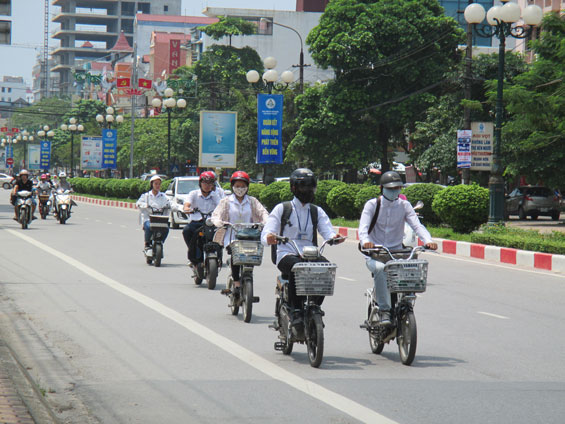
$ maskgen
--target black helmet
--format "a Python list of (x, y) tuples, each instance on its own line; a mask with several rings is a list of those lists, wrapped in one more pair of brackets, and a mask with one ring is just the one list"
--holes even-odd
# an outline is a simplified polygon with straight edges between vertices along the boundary
[(295, 186), (309, 187), (313, 188), (317, 186), (317, 180), (314, 174), (310, 169), (304, 168), (300, 168), (293, 171), (290, 176), (290, 184), (291, 188)]
[(393, 171), (386, 171), (381, 177), (380, 181), (380, 185), (386, 188), (392, 188), (403, 187), (403, 182), (400, 176), (397, 172)]

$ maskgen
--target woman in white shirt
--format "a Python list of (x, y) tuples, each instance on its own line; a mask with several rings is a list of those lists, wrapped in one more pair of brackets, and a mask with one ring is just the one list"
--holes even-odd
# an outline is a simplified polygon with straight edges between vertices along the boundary
[[(222, 227), (226, 221), (233, 224), (242, 223), (265, 223), (268, 216), (268, 212), (256, 198), (247, 194), (249, 187), (250, 179), (248, 174), (243, 171), (237, 171), (232, 174), (230, 181), (233, 194), (222, 199), (214, 211), (211, 218), (213, 223), (218, 227)], [(234, 240), (235, 236), (234, 232), (231, 228), (227, 230), (222, 228), (215, 233), (214, 241), (224, 245), (228, 248), (228, 254), (232, 254), (228, 245)], [(234, 282), (234, 287), (237, 291), (241, 285), (239, 271), (239, 266), (232, 265), (231, 269)]]

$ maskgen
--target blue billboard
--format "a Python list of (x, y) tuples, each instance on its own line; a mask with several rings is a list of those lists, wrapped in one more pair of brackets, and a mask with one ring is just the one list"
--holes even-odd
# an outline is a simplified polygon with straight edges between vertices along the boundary
[(283, 95), (277, 94), (258, 94), (258, 141), (257, 148), (256, 163), (261, 164), (283, 164), (282, 134), (283, 108)]
[(102, 169), (117, 169), (117, 129), (104, 129), (102, 132)]

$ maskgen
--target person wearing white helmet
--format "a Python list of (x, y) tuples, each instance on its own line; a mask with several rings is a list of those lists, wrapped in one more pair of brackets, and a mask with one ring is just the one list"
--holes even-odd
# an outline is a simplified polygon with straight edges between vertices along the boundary
[[(18, 213), (15, 198), (16, 193), (20, 191), (26, 191), (33, 192), (33, 181), (29, 177), (29, 173), (26, 169), (22, 169), (19, 174), (17, 180), (16, 178), (16, 183), (12, 191), (11, 196), (13, 200), (14, 210), (15, 215), (13, 219), (17, 220)], [(35, 199), (32, 199), (32, 211), (33, 219), (37, 218), (34, 216), (36, 205)]]
[[(70, 183), (67, 181), (67, 177), (66, 173), (64, 171), (60, 172), (58, 176), (58, 180), (54, 185), (54, 191), (55, 193), (59, 192), (63, 192), (67, 190), (72, 191), (72, 187)], [(58, 213), (57, 208), (57, 203), (55, 200), (53, 203), (53, 213), (56, 217)]]
[[(144, 231), (145, 252), (146, 256), (152, 256), (151, 245), (151, 234), (149, 216), (152, 212), (152, 209), (159, 209), (163, 210), (163, 215), (169, 213), (170, 207), (170, 202), (168, 197), (164, 193), (160, 191), (162, 182), (161, 176), (155, 175), (150, 180), (150, 191), (142, 194), (136, 203), (136, 205), (140, 211), (141, 215), (140, 216), (142, 227)], [(164, 228), (163, 244), (167, 237), (169, 229)]]

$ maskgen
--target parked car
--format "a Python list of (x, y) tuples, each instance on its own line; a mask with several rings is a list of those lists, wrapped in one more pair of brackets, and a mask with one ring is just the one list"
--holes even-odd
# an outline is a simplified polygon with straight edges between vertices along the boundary
[(536, 186), (522, 186), (514, 189), (510, 194), (506, 196), (506, 219), (511, 215), (518, 215), (521, 220), (525, 219), (529, 216), (534, 220), (541, 216), (549, 216), (554, 220), (559, 220), (560, 214), (560, 207), (559, 200), (552, 190), (546, 187)]
[(157, 175), (163, 179), (164, 180), (168, 179), (167, 178), (167, 175), (161, 174), (149, 173), (145, 173), (140, 176), (140, 179), (143, 181), (149, 181), (153, 176)]
[[(178, 229), (180, 225), (188, 224), (188, 221), (182, 212), (184, 203), (188, 198), (188, 194), (192, 191), (199, 188), (199, 176), (182, 176), (180, 177), (175, 177), (167, 189), (165, 193), (167, 195), (171, 202), (170, 222), (173, 229)], [(216, 181), (216, 189), (222, 190), (218, 183)]]
[(5, 189), (11, 189), (13, 186), (13, 182), (14, 178), (13, 177), (9, 175), (4, 173), (0, 173), (0, 185)]

